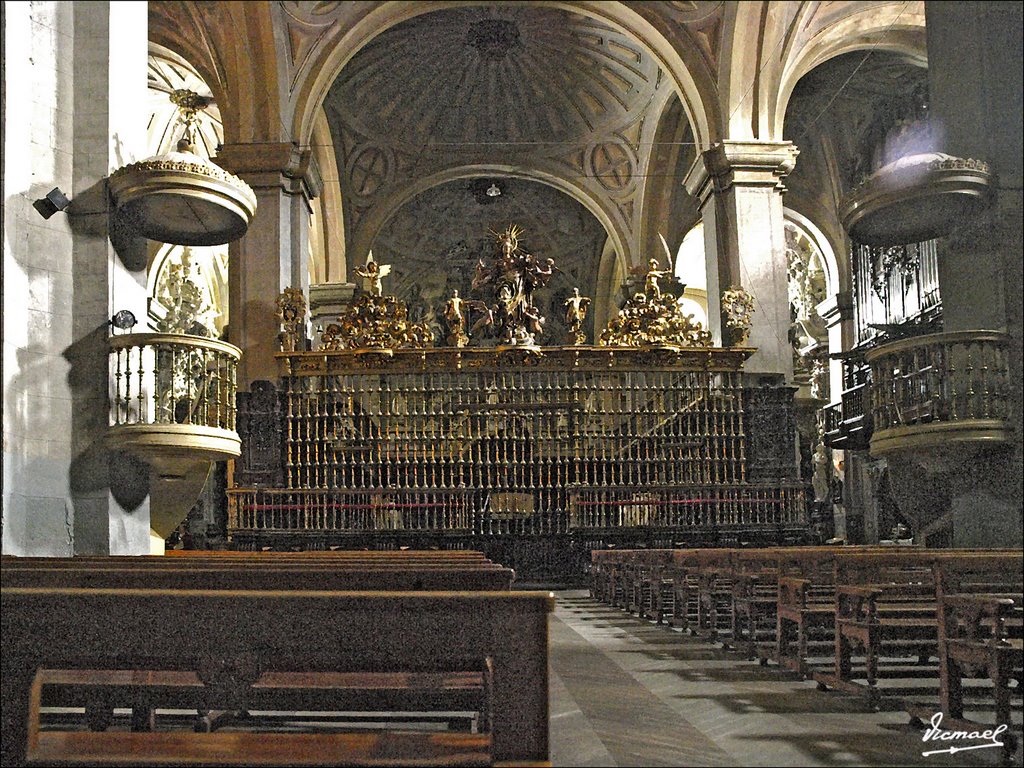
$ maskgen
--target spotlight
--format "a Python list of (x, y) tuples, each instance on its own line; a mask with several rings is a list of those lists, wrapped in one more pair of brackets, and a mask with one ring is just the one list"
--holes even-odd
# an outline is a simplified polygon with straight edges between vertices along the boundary
[(122, 330), (130, 331), (137, 323), (137, 319), (131, 311), (127, 310), (120, 310), (114, 314), (110, 322), (113, 327)]
[(33, 202), (33, 206), (44, 219), (48, 219), (56, 212), (65, 210), (70, 204), (70, 202), (63, 192), (57, 186), (43, 198), (38, 199)]

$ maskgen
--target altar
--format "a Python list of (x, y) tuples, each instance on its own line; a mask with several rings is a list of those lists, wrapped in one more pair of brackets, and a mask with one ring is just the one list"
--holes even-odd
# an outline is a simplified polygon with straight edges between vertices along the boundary
[(238, 549), (419, 548), (475, 548), (518, 570), (523, 578), (571, 580), (583, 577), (590, 550), (608, 547), (769, 544), (799, 541), (807, 530), (806, 488), (796, 475), (791, 390), (754, 382), (741, 368), (753, 350), (744, 346), (713, 347), (704, 329), (682, 315), (674, 298), (660, 293), (656, 274), (626, 304), (595, 346), (583, 343), (576, 328), (563, 345), (540, 347), (532, 304), (521, 280), (513, 295), (515, 246), (506, 242), (495, 268), (480, 267), (481, 283), (493, 277), (495, 304), (473, 300), (494, 325), (495, 344), (473, 346), (462, 304), (449, 303), (447, 346), (431, 346), (426, 331), (407, 320), (400, 300), (382, 293), (379, 265), (366, 265), (371, 287), (322, 335), (320, 349), (308, 349), (297, 321), (306, 312), (300, 293), (283, 296), (279, 378), (239, 394), (238, 428), (244, 445), (229, 493), (229, 536)]

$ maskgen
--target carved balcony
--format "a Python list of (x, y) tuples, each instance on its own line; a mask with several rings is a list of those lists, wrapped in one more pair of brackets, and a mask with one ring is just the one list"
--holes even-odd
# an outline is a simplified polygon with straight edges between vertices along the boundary
[(242, 352), (231, 344), (203, 337), (177, 334), (136, 333), (110, 337), (110, 423), (107, 439), (109, 447), (140, 457), (150, 465), (150, 501), (151, 529), (163, 538), (183, 519), (203, 488), (213, 462), (234, 458), (240, 455), (240, 440), (236, 428), (236, 369)]
[(825, 418), (825, 443), (829, 448), (847, 450), (868, 450), (872, 431), (872, 422), (869, 405), (871, 377), (869, 368), (864, 364), (862, 355), (857, 354), (843, 360), (843, 379), (844, 387), (839, 401), (829, 404), (823, 409)]
[(872, 377), (870, 405), (873, 427), (870, 445), (872, 454), (882, 456), (904, 451), (921, 451), (1005, 443), (1014, 438), (1008, 358), (1009, 335), (1000, 332), (980, 330), (926, 335), (895, 341), (865, 353)]

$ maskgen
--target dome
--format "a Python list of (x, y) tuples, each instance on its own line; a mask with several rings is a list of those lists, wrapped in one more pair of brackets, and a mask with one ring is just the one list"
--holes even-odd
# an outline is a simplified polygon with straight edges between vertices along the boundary
[(627, 36), (595, 20), (569, 12), (526, 4), (490, 9), (475, 7), (447, 9), (414, 17), (379, 34), (351, 59), (334, 85), (328, 100), (348, 124), (367, 136), (382, 137), (406, 147), (520, 142), (543, 143), (577, 142), (584, 136), (627, 126), (649, 102), (658, 84), (659, 68), (651, 56)]

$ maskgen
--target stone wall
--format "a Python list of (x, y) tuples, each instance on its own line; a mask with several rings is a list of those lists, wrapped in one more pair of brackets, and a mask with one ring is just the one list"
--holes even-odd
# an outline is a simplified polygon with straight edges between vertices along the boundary
[[(145, 318), (145, 263), (143, 242), (125, 241), (115, 250), (109, 235), (105, 178), (113, 168), (139, 158), (133, 152), (144, 147), (147, 39), (146, 2), (37, 2), (4, 4), (4, 69), (3, 476), (3, 553), (19, 555), (121, 554), (149, 552), (148, 468), (122, 456), (112, 457), (103, 444), (108, 408), (107, 321), (116, 309), (128, 309)], [(57, 186), (72, 201), (68, 209), (44, 218), (34, 204)]]

